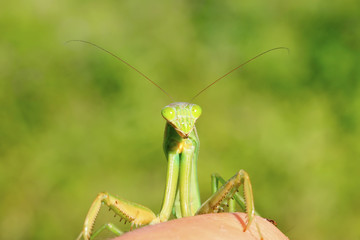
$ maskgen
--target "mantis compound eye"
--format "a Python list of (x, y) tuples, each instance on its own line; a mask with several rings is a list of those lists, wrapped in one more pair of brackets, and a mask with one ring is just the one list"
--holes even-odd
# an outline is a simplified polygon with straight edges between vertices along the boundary
[(166, 119), (170, 121), (174, 119), (175, 117), (175, 109), (174, 109), (171, 107), (166, 107), (162, 109), (162, 116)]
[(198, 105), (193, 105), (191, 110), (193, 117), (197, 118), (200, 117), (200, 116), (202, 112), (202, 110), (200, 106)]

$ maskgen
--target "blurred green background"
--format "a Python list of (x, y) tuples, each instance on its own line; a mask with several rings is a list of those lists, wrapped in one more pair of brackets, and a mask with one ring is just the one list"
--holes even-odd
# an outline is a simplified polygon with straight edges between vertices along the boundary
[[(137, 0), (73, 1), (16, 0), (2, 2), (0, 12), (0, 239), (74, 239), (80, 231), (88, 208), (98, 192), (107, 191), (150, 207), (158, 214), (161, 205), (165, 181), (166, 162), (162, 149), (163, 128), (165, 123), (160, 114), (161, 108), (171, 102), (169, 98), (135, 72), (105, 53), (85, 44), (77, 43), (64, 44), (69, 39), (81, 39), (96, 43), (120, 56), (139, 69), (165, 89), (178, 101), (187, 101), (209, 83), (241, 63), (261, 52), (274, 47), (283, 46), (290, 48), (290, 55), (283, 51), (276, 51), (262, 57), (224, 79), (197, 98), (195, 102), (203, 107), (203, 114), (197, 124), (201, 145), (198, 169), (202, 200), (210, 196), (210, 173), (217, 172), (229, 179), (238, 169), (245, 169), (251, 176), (257, 209), (263, 216), (276, 220), (281, 230), (292, 239), (360, 239), (360, 208), (359, 204), (360, 140), (360, 4), (358, 0), (250, 1), (141, 1)], [(101, 212), (99, 222), (119, 221), (105, 210)]]

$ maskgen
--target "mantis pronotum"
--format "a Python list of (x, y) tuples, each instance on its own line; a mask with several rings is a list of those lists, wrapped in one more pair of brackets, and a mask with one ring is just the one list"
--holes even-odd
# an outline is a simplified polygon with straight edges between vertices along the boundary
[[(224, 205), (228, 205), (228, 211), (232, 212), (235, 211), (235, 201), (247, 213), (247, 222), (244, 231), (248, 229), (253, 222), (256, 224), (260, 239), (263, 239), (260, 228), (257, 225), (255, 218), (255, 210), (252, 189), (249, 176), (246, 171), (242, 170), (238, 171), (233, 177), (226, 181), (220, 176), (215, 174), (212, 175), (212, 196), (201, 205), (197, 174), (197, 162), (199, 150), (199, 140), (195, 125), (196, 120), (200, 117), (202, 111), (200, 106), (192, 103), (182, 102), (175, 102), (163, 107), (161, 114), (166, 121), (164, 141), (163, 145), (168, 164), (167, 171), (165, 192), (160, 213), (158, 216), (148, 208), (139, 204), (128, 201), (105, 192), (99, 193), (93, 202), (88, 212), (85, 220), (83, 229), (79, 235), (78, 239), (82, 238), (86, 240), (92, 239), (105, 229), (107, 229), (117, 235), (121, 235), (123, 232), (111, 223), (105, 224), (93, 233), (92, 229), (99, 211), (102, 204), (106, 205), (123, 219), (131, 223), (131, 226), (139, 226), (164, 222), (169, 219), (171, 214), (178, 218), (222, 211)], [(71, 40), (89, 44), (108, 53), (132, 68), (170, 97), (170, 95), (154, 82), (138, 70), (114, 54), (90, 42), (79, 40)], [(193, 100), (204, 91), (229, 74), (251, 61), (268, 52), (279, 49), (287, 49), (283, 47), (277, 47), (261, 53), (230, 71), (213, 82), (193, 97)], [(244, 199), (239, 195), (238, 190), (241, 185), (243, 185), (244, 191)]]

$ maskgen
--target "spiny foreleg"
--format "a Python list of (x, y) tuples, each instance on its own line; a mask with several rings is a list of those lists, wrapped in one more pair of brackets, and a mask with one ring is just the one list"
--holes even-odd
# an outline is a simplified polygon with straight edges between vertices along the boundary
[(120, 216), (120, 218), (131, 223), (131, 225), (140, 226), (148, 224), (156, 219), (156, 215), (148, 208), (138, 204), (115, 197), (105, 192), (99, 193), (93, 202), (89, 210), (85, 220), (83, 229), (78, 238), (79, 240), (82, 236), (84, 240), (92, 239), (95, 235), (99, 234), (102, 230), (107, 229), (119, 236), (122, 232), (110, 223), (104, 225), (98, 230), (93, 234), (92, 233), (93, 227), (95, 223), (96, 218), (99, 212), (101, 205), (104, 204), (108, 206), (110, 210), (114, 210), (115, 214)]
[[(244, 229), (245, 232), (250, 226), (254, 219), (255, 213), (254, 201), (253, 196), (252, 188), (249, 176), (247, 172), (243, 170), (241, 170), (219, 188), (218, 187), (218, 181), (222, 182), (220, 177), (216, 179), (212, 178), (212, 185), (213, 193), (217, 188), (217, 191), (206, 201), (202, 205), (197, 212), (196, 215), (210, 213), (216, 213), (221, 211), (224, 204), (229, 204), (230, 211), (234, 209), (234, 204), (232, 199), (236, 199), (240, 206), (243, 208), (245, 207), (245, 210), (247, 214), (247, 223)], [(244, 198), (240, 198), (236, 195), (238, 190), (241, 185), (243, 185), (244, 193)], [(258, 229), (259, 235), (262, 240), (262, 236), (260, 230), (257, 224), (255, 223)]]

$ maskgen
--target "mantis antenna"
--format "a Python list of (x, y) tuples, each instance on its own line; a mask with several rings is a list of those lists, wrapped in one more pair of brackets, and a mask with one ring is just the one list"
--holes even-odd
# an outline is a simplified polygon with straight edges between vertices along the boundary
[[(169, 94), (162, 88), (152, 80), (136, 68), (121, 58), (109, 51), (93, 43), (87, 41), (81, 40), (70, 40), (65, 43), (75, 42), (79, 42), (88, 44), (93, 46), (105, 52), (114, 57), (118, 60), (122, 62), (134, 70), (150, 82), (157, 87), (171, 99), (174, 100), (170, 94)], [(192, 101), (201, 94), (219, 81), (236, 70), (242, 67), (248, 63), (265, 54), (272, 51), (277, 50), (284, 49), (288, 51), (289, 53), (289, 49), (285, 47), (276, 47), (263, 52), (250, 59), (233, 69), (228, 72), (214, 81), (210, 84), (204, 88), (194, 96), (191, 100)]]
[(148, 77), (133, 66), (121, 58), (109, 51), (93, 43), (87, 41), (81, 40), (70, 40), (65, 43), (75, 42), (79, 42), (88, 44), (93, 46), (109, 54), (114, 57), (118, 60), (122, 62), (134, 70), (150, 82), (157, 87), (171, 99), (173, 100), (173, 99), (170, 94), (169, 94), (162, 88)]
[(288, 51), (289, 53), (289, 49), (285, 47), (276, 47), (263, 52), (250, 59), (233, 69), (228, 72), (214, 81), (210, 84), (204, 88), (194, 96), (191, 100), (192, 101), (202, 93), (219, 81), (236, 70), (242, 67), (248, 63), (263, 55), (267, 53), (275, 50), (284, 49)]

